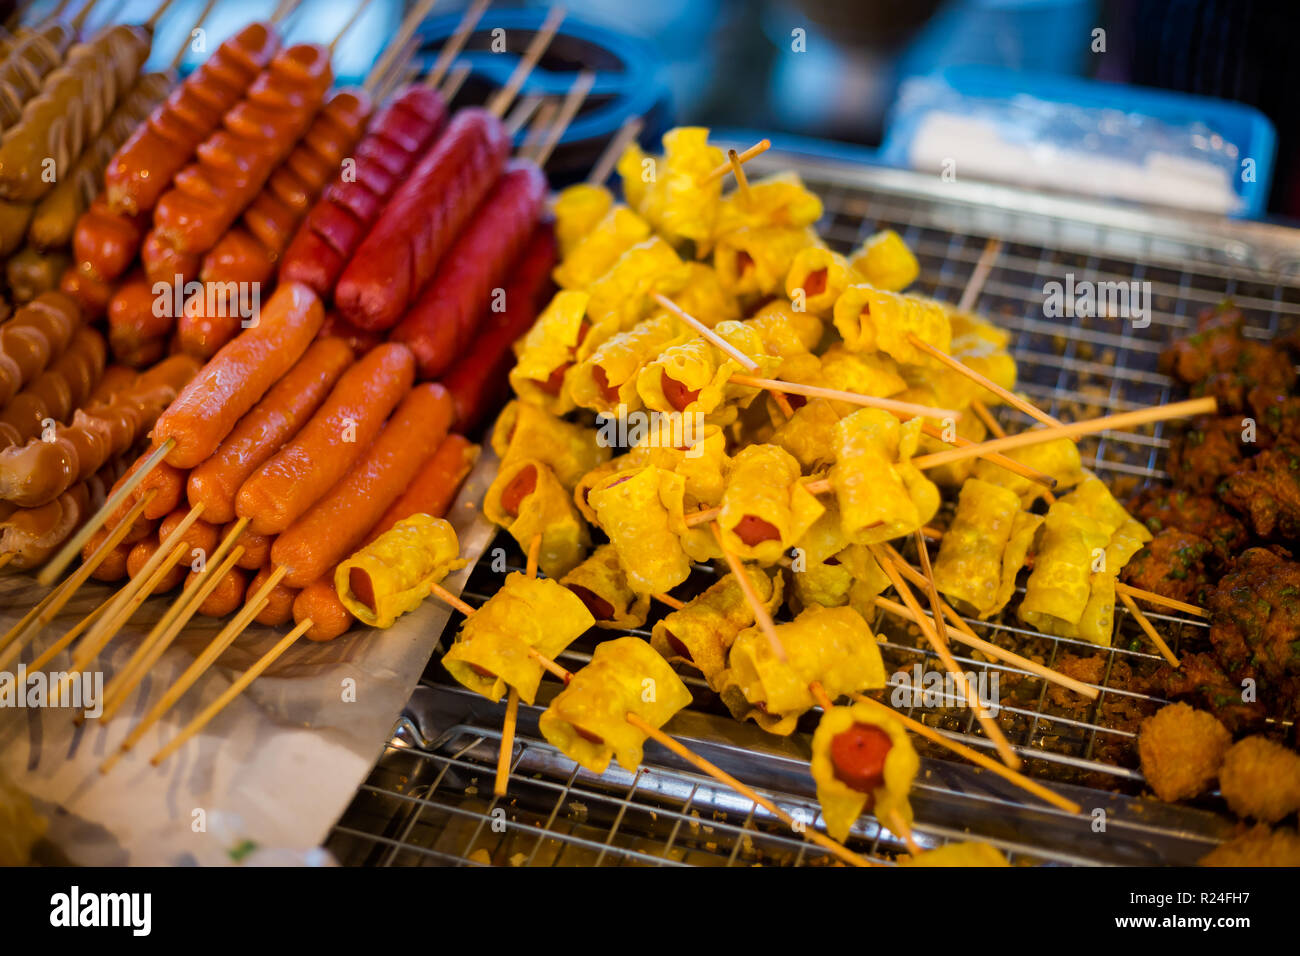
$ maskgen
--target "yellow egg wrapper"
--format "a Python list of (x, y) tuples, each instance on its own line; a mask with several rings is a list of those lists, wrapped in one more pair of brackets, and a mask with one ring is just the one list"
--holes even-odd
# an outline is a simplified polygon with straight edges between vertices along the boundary
[(685, 530), (683, 512), (684, 478), (661, 468), (648, 466), (629, 472), (621, 472), (607, 478), (590, 491), (587, 500), (596, 513), (599, 524), (617, 550), (632, 589), (638, 593), (655, 594), (669, 591), (688, 577), (691, 569), (691, 561), (684, 551), (679, 534)]
[(562, 578), (559, 582), (567, 587), (577, 586), (585, 589), (609, 604), (613, 610), (613, 617), (595, 619), (595, 624), (598, 628), (623, 630), (642, 627), (646, 622), (650, 601), (649, 594), (636, 594), (628, 584), (626, 572), (614, 547), (608, 543), (598, 547), (590, 556)]
[(520, 401), (511, 401), (503, 410), (492, 428), (491, 443), (503, 466), (520, 458), (540, 460), (549, 466), (562, 485), (570, 491), (582, 476), (610, 458), (612, 449), (602, 446), (595, 430), (558, 418), (542, 407)]
[[(742, 559), (768, 564), (776, 563), (788, 548), (792, 547), (824, 512), (824, 506), (800, 482), (801, 473), (798, 462), (782, 448), (769, 444), (746, 446), (732, 459), (730, 476), (717, 519), (726, 548)], [(768, 523), (777, 530), (779, 537), (750, 545), (734, 532), (745, 516), (752, 516)]]
[[(334, 574), (334, 583), (340, 602), (361, 622), (373, 627), (388, 628), (402, 615), (417, 608), (430, 593), (430, 586), (444, 579), (448, 573), (464, 566), (468, 562), (458, 559), (459, 545), (454, 529), (447, 521), (424, 514), (415, 514), (397, 522), (393, 527), (337, 565)], [(349, 585), (353, 568), (366, 572), (372, 585), (375, 604), (373, 609), (356, 598)]]
[[(908, 796), (913, 782), (920, 768), (919, 758), (902, 723), (866, 704), (856, 703), (848, 706), (834, 706), (824, 713), (813, 736), (810, 765), (828, 834), (839, 842), (847, 840), (853, 825), (869, 806), (884, 826), (891, 827), (896, 813), (909, 827), (914, 819)], [(831, 754), (832, 740), (856, 724), (866, 724), (884, 730), (893, 744), (884, 758), (883, 783), (869, 794), (850, 787), (836, 776)]]
[[(508, 530), (526, 554), (535, 535), (541, 535), (538, 565), (545, 574), (553, 578), (562, 577), (585, 557), (591, 544), (586, 524), (578, 513), (570, 495), (545, 463), (537, 459), (519, 458), (502, 466), (485, 495), (483, 507), (485, 515), (490, 521)], [(519, 472), (528, 467), (536, 468), (537, 476), (534, 491), (521, 500), (518, 516), (511, 516), (501, 505), (502, 493)]]

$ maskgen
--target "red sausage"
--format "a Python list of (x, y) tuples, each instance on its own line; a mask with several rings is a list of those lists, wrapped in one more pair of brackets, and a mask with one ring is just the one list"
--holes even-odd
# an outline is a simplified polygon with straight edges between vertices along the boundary
[(490, 313), (473, 344), (442, 380), (451, 394), (456, 412), (455, 427), (464, 432), (471, 432), (501, 403), (508, 388), (507, 376), (515, 357), (510, 346), (528, 330), (553, 288), (549, 275), (555, 263), (556, 249), (553, 226), (548, 222), (537, 227), (524, 250), (510, 270), (511, 274), (505, 288), (505, 312)]
[(433, 275), (445, 253), (500, 176), (511, 141), (501, 121), (484, 109), (466, 108), (457, 113), (443, 135), (397, 191), (344, 270), (334, 294), (337, 306), (349, 320), (366, 329), (389, 329), (398, 321)]
[(533, 162), (512, 162), (461, 235), (457, 237), (416, 303), (391, 333), (391, 339), (406, 343), (416, 355), (422, 379), (436, 378), (448, 369), (469, 343), (481, 319), (488, 310), (494, 289), (501, 288), (509, 271), (531, 235), (543, 208), (547, 185), (545, 178)]

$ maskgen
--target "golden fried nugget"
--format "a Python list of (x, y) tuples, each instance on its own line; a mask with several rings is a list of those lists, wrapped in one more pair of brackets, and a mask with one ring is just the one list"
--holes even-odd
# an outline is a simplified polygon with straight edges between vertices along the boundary
[(1258, 824), (1251, 829), (1216, 848), (1199, 861), (1200, 865), (1210, 867), (1289, 867), (1300, 866), (1300, 838), (1294, 830), (1283, 828), (1272, 832), (1265, 824)]
[(1300, 808), (1300, 756), (1290, 749), (1262, 736), (1252, 736), (1239, 741), (1228, 750), (1219, 773), (1221, 791), (1230, 808), (1240, 817), (1251, 817), (1267, 823), (1275, 823)]
[(1217, 775), (1225, 754), (1231, 744), (1231, 736), (1221, 722), (1208, 712), (1196, 710), (1182, 702), (1165, 707), (1141, 724), (1138, 745), (1143, 773), (1152, 789), (1160, 799), (1170, 802), (1193, 797), (1205, 791)]

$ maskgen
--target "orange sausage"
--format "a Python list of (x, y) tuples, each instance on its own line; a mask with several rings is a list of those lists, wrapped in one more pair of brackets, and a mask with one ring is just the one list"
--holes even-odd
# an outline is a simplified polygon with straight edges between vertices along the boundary
[[(244, 552), (236, 562), (236, 566), (248, 570), (256, 571), (269, 562), (271, 547), (274, 540), (273, 536), (257, 534), (246, 527), (237, 543), (244, 548)], [(221, 534), (222, 541), (233, 528), (233, 524), (223, 528)]]
[[(285, 587), (283, 584), (279, 584), (267, 594), (267, 603), (263, 610), (254, 617), (257, 622), (269, 626), (276, 627), (287, 622), (292, 617), (294, 602), (298, 594), (297, 590)], [(271, 573), (271, 567), (267, 565), (260, 568), (247, 588), (250, 596), (257, 593)]]
[(330, 573), (298, 592), (293, 604), (293, 613), (296, 625), (310, 619), (313, 625), (305, 632), (309, 639), (320, 642), (329, 641), (345, 633), (352, 625), (354, 618), (340, 601), (333, 585), (332, 568)]
[[(110, 529), (115, 528), (132, 506), (151, 489), (157, 492), (142, 513), (143, 518), (151, 520), (160, 519), (178, 507), (184, 487), (184, 474), (164, 461), (155, 467), (150, 473), (123, 501), (108, 519), (105, 526)], [(150, 453), (146, 452), (139, 457), (113, 486), (115, 492), (142, 464)]]
[[(360, 458), (380, 430), (386, 417), (410, 389), (415, 375), (414, 356), (405, 346), (387, 343), (371, 351), (344, 373), (323, 405), (288, 445), (266, 462), (241, 486), (236, 499), (236, 514), (250, 519), (252, 530), (265, 534), (278, 534), (287, 528), (345, 475), (350, 467)], [(351, 433), (352, 441), (344, 440)]]
[[(128, 554), (127, 563), (127, 573), (133, 579), (137, 577), (145, 565), (159, 549), (159, 540), (155, 535), (136, 543)], [(160, 594), (175, 588), (185, 576), (188, 566), (182, 557), (152, 589), (151, 594)]]
[[(198, 608), (198, 613), (208, 617), (223, 617), (231, 613), (242, 605), (248, 578), (247, 572), (236, 566), (229, 569), (222, 577), (214, 589)], [(191, 578), (195, 576), (191, 571)]]
[(459, 434), (450, 434), (443, 439), (432, 458), (425, 464), (407, 489), (385, 512), (369, 536), (371, 540), (388, 530), (399, 521), (413, 514), (422, 513), (437, 517), (445, 515), (465, 478), (478, 458), (480, 448)]
[(286, 531), (279, 536), (272, 548), (272, 563), (288, 568), (284, 583), (290, 587), (304, 587), (322, 576), (333, 566), (357, 548), (386, 509), (386, 504), (399, 495), (436, 450), (436, 441), (431, 440), (430, 422), (449, 420), (453, 412), (449, 393), (440, 384), (430, 383), (413, 389), (363, 456), (341, 481)]
[[(189, 564), (193, 562), (195, 550), (202, 552), (205, 561), (217, 547), (219, 528), (214, 524), (200, 518), (195, 520), (178, 539), (190, 545), (183, 562)], [(159, 524), (158, 535), (160, 541), (165, 541), (188, 514), (188, 509), (179, 508), (169, 513)]]
[(222, 523), (231, 521), (236, 517), (235, 496), (248, 477), (290, 440), (322, 403), (353, 358), (352, 351), (342, 339), (324, 338), (316, 341), (295, 365), (238, 423), (213, 454), (191, 472), (187, 485), (188, 500), (192, 506), (204, 505), (204, 519)]
[(263, 308), (258, 323), (224, 346), (187, 386), (155, 424), (152, 437), (155, 448), (172, 438), (176, 443), (167, 456), (167, 461), (178, 468), (193, 468), (209, 457), (238, 421), (302, 355), (314, 339), (325, 317), (319, 298), (305, 285), (292, 282), (281, 284)]

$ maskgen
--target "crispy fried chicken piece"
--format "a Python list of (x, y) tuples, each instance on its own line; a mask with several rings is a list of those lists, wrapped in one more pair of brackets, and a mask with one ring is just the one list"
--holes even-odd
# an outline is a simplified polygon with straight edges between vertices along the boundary
[(1209, 587), (1209, 580), (1206, 570), (1206, 559), (1214, 554), (1214, 547), (1205, 538), (1174, 528), (1164, 528), (1122, 569), (1121, 576), (1126, 583), (1172, 598), (1201, 605), (1205, 602)]
[(1219, 773), (1221, 791), (1231, 810), (1241, 817), (1250, 817), (1272, 824), (1300, 809), (1300, 755), (1263, 736), (1250, 736), (1236, 743), (1228, 750)]
[(1208, 606), (1212, 614), (1211, 639), (1219, 659), (1234, 678), (1230, 661), (1247, 661), (1268, 681), (1280, 681), (1284, 676), (1300, 674), (1300, 564), (1266, 548), (1250, 548), (1236, 561), (1233, 569), (1210, 594)]
[(1198, 494), (1207, 495), (1213, 493), (1221, 481), (1240, 467), (1245, 458), (1240, 416), (1197, 416), (1191, 420), (1187, 428), (1176, 434), (1171, 441), (1166, 468), (1175, 484)]
[(1225, 503), (1247, 515), (1253, 530), (1261, 538), (1300, 539), (1300, 443), (1286, 438), (1276, 447), (1262, 451), (1233, 470), (1220, 485), (1219, 494)]
[(1221, 561), (1226, 561), (1238, 554), (1249, 540), (1247, 530), (1240, 520), (1211, 495), (1194, 493), (1184, 489), (1174, 489), (1157, 485), (1149, 485), (1128, 501), (1129, 513), (1142, 521), (1154, 535), (1166, 529), (1176, 529), (1196, 535), (1209, 541), (1214, 547), (1215, 556)]
[(1165, 707), (1141, 724), (1138, 746), (1143, 774), (1152, 789), (1160, 799), (1169, 802), (1195, 797), (1208, 789), (1219, 773), (1219, 769), (1231, 744), (1231, 734), (1212, 714), (1176, 702)]
[(1201, 866), (1216, 867), (1289, 867), (1300, 866), (1300, 838), (1294, 830), (1282, 828), (1272, 832), (1265, 824), (1260, 824), (1216, 848), (1199, 861)]
[(1271, 448), (1279, 441), (1300, 434), (1300, 397), (1265, 386), (1256, 386), (1247, 395), (1247, 410), (1257, 423), (1257, 442), (1261, 448)]
[(1175, 700), (1185, 699), (1211, 712), (1233, 733), (1257, 729), (1264, 725), (1268, 710), (1259, 698), (1249, 703), (1242, 700), (1243, 689), (1240, 682), (1243, 677), (1255, 677), (1252, 669), (1246, 668), (1236, 680), (1227, 675), (1213, 655), (1203, 652), (1181, 654), (1179, 668), (1175, 669), (1165, 664), (1155, 674), (1155, 683), (1161, 696)]
[(1212, 395), (1218, 400), (1221, 412), (1239, 412), (1246, 408), (1246, 392), (1259, 385), (1278, 391), (1289, 391), (1295, 383), (1294, 363), (1285, 350), (1247, 338), (1242, 334), (1243, 316), (1240, 310), (1224, 303), (1202, 314), (1198, 321), (1198, 331), (1188, 338), (1174, 343), (1161, 355), (1160, 368), (1188, 385), (1193, 396)]

